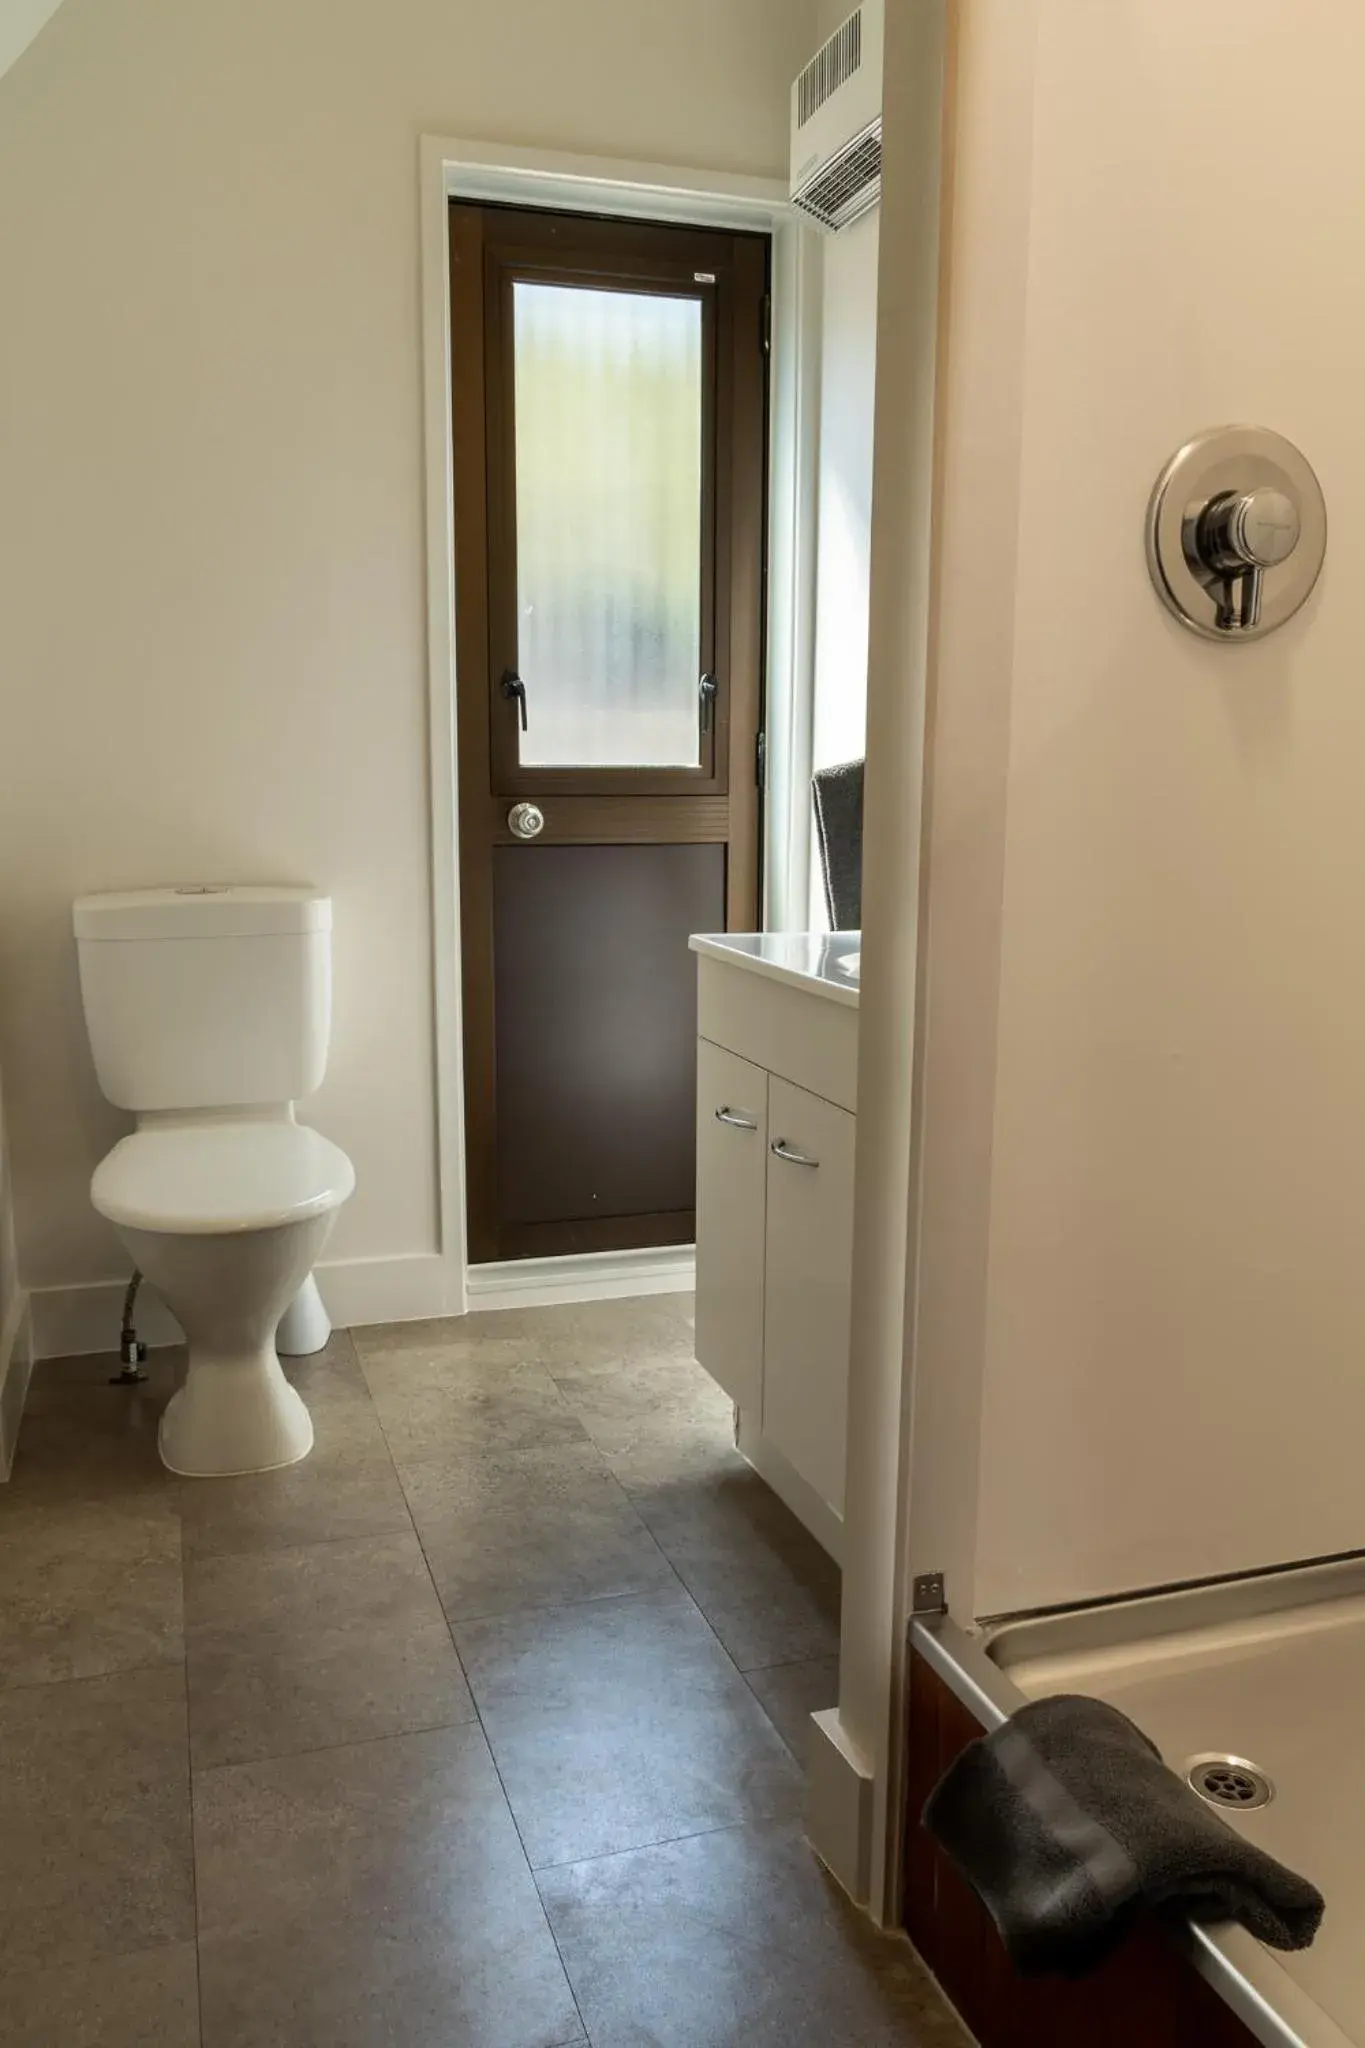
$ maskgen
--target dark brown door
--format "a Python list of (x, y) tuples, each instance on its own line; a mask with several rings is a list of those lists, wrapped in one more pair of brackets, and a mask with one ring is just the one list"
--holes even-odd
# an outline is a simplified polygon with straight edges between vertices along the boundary
[(461, 883), (470, 1255), (477, 1261), (690, 1241), (694, 1230), (695, 963), (686, 946), (692, 931), (754, 927), (758, 917), (768, 243), (762, 237), (453, 203), (450, 213)]

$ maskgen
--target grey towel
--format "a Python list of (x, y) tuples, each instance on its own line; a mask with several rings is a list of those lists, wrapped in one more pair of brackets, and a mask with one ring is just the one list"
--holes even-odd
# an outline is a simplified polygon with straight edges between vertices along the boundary
[(1031, 1702), (991, 1735), (969, 1745), (952, 1764), (925, 1806), (924, 1823), (990, 1911), (1020, 1974), (1081, 1976), (1105, 1958), (1144, 1911), (1170, 1904), (1201, 1920), (1236, 1919), (1273, 1948), (1307, 1948), (1319, 1929), (1324, 1900), (1314, 1887), (1236, 1833), (1163, 1763), (1151, 1742), (1120, 1711), (1100, 1701), (1075, 1695)]
[(864, 761), (858, 760), (821, 769), (813, 776), (812, 791), (828, 917), (833, 930), (856, 930), (861, 928), (861, 877), (862, 873)]

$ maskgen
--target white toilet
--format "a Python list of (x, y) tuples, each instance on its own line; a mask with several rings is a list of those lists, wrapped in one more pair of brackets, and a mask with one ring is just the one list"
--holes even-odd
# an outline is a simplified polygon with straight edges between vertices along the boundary
[(336, 1145), (294, 1120), (294, 1102), (317, 1090), (326, 1068), (331, 1008), (331, 899), (303, 887), (198, 887), (88, 896), (73, 906), (83, 1004), (100, 1087), (111, 1101), (136, 1113), (138, 1128), (103, 1159), (91, 1179), (92, 1204), (117, 1228), (134, 1262), (177, 1316), (188, 1338), (188, 1376), (161, 1419), (162, 1461), (178, 1475), (217, 1476), (262, 1471), (295, 1463), (312, 1449), (313, 1427), (306, 1406), (282, 1374), (275, 1342), (281, 1320), (325, 1338), (327, 1321), (310, 1275), (338, 1210), (356, 1184), (351, 1160)]

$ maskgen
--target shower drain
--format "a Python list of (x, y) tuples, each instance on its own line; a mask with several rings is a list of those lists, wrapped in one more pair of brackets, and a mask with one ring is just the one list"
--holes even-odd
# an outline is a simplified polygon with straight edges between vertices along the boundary
[(1246, 1812), (1266, 1806), (1274, 1798), (1274, 1788), (1266, 1774), (1245, 1759), (1225, 1754), (1208, 1754), (1195, 1757), (1186, 1764), (1184, 1774), (1187, 1782), (1196, 1793), (1209, 1804), (1222, 1808)]

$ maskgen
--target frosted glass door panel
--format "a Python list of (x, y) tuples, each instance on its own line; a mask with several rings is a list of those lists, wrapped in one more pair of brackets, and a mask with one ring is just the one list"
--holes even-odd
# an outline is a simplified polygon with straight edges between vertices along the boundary
[(520, 761), (528, 767), (697, 767), (700, 762), (702, 527), (702, 306), (696, 299), (517, 281), (513, 283), (518, 670), (526, 689), (527, 729), (520, 735)]

